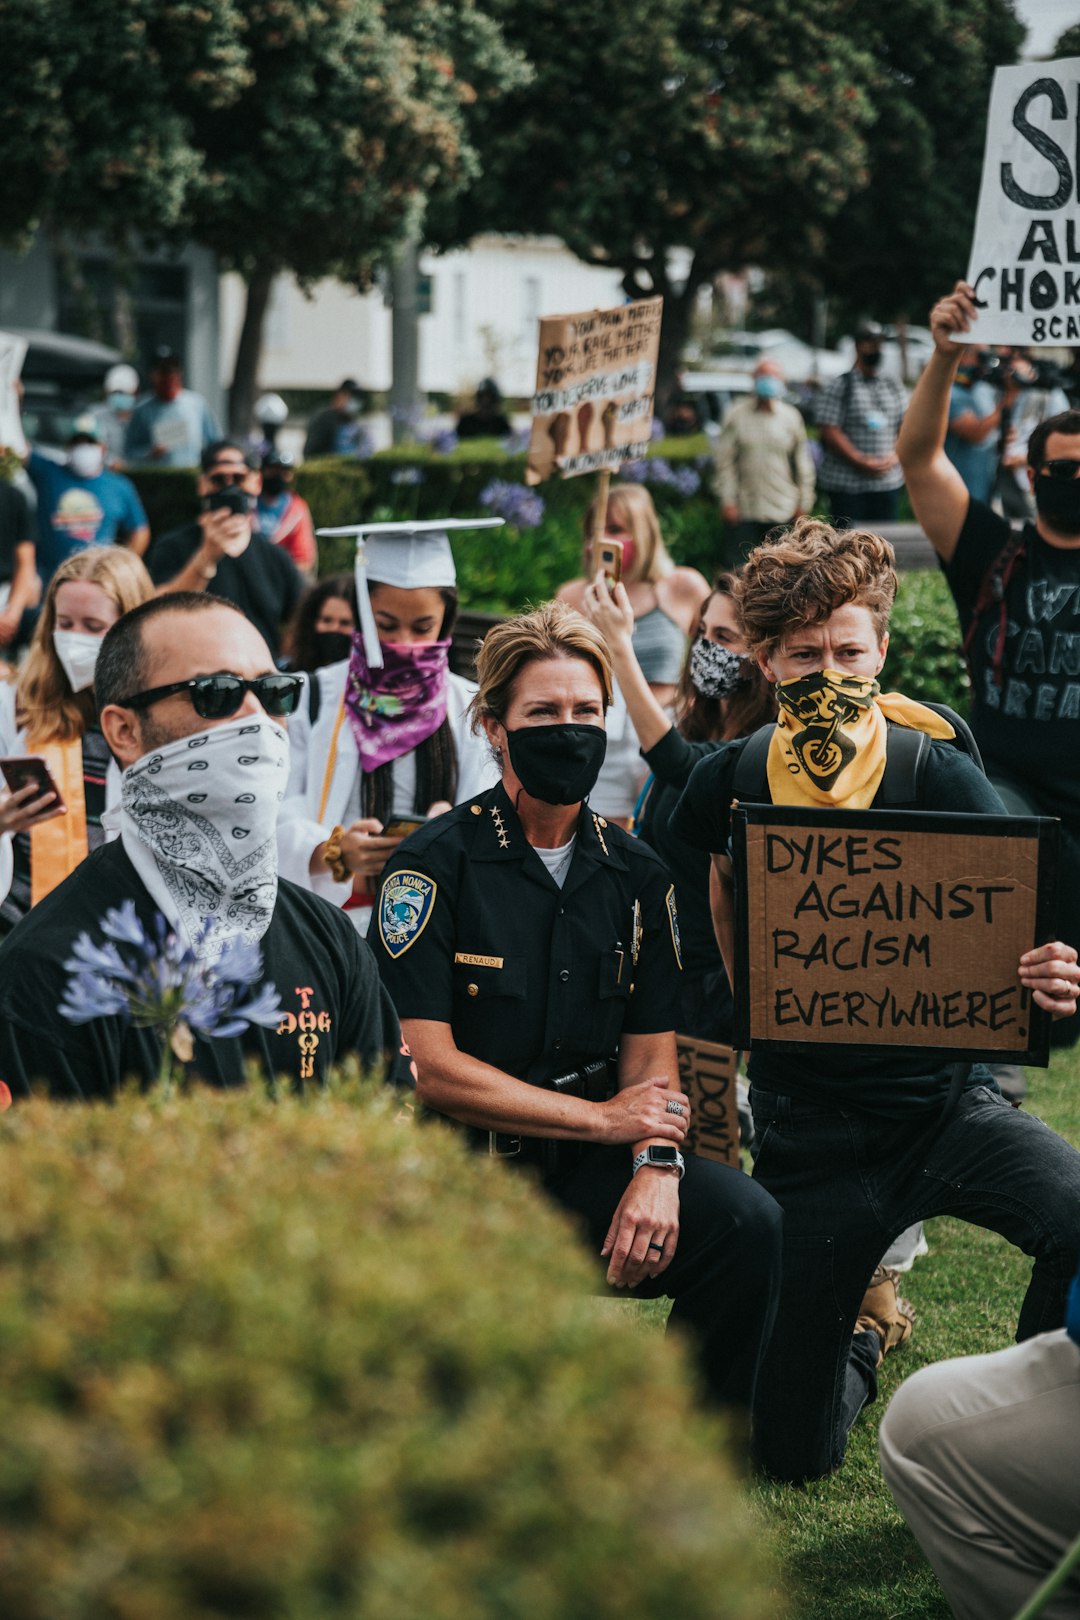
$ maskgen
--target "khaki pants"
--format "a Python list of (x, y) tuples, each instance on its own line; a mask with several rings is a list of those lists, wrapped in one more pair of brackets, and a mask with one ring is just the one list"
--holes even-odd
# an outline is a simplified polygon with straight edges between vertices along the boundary
[[(1080, 1531), (1080, 1349), (1061, 1329), (993, 1354), (947, 1361), (920, 1370), (899, 1387), (882, 1422), (879, 1441), (882, 1470), (892, 1495), (940, 1580), (957, 1620), (1011, 1620), (1049, 1575)], [(1080, 1611), (1080, 1577), (1075, 1575), (1042, 1612), (1046, 1620), (1075, 1620)]]

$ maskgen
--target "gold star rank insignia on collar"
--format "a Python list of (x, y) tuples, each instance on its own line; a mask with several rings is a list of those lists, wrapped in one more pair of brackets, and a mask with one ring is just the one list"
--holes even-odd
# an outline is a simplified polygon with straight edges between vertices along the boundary
[(498, 835), (499, 847), (503, 849), (509, 848), (509, 840), (501, 812), (497, 805), (491, 805), (490, 810)]

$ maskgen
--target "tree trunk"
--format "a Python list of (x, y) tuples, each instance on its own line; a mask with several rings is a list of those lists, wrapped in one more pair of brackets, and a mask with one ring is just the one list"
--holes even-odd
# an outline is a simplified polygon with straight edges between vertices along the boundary
[(654, 406), (654, 414), (663, 421), (677, 389), (682, 356), (689, 330), (691, 315), (698, 285), (691, 279), (680, 293), (674, 294), (670, 288), (665, 289), (663, 317), (660, 338)]
[(419, 319), (417, 289), (419, 242), (411, 236), (401, 247), (391, 266), (392, 292), (392, 379), (390, 397), (392, 440), (395, 445), (417, 439), (420, 419), (419, 390)]
[(228, 420), (230, 433), (243, 437), (254, 428), (254, 406), (258, 388), (258, 378), (265, 320), (274, 274), (271, 269), (260, 269), (247, 278), (245, 310), (237, 351), (233, 377), (229, 392)]

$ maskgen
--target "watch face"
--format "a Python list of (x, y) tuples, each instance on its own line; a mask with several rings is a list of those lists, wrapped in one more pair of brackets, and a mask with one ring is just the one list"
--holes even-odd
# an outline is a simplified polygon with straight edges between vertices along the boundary
[(678, 1150), (671, 1146), (659, 1145), (648, 1148), (649, 1162), (656, 1164), (678, 1164)]

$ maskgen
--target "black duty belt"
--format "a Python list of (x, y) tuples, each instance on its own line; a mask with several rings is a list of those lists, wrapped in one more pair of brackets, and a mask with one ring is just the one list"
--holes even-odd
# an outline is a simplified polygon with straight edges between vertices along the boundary
[[(491, 1131), (487, 1133), (487, 1151), (492, 1156), (539, 1166), (545, 1175), (553, 1175), (567, 1168), (579, 1156), (581, 1144), (567, 1140), (528, 1137)], [(604, 1101), (615, 1093), (614, 1063), (605, 1058), (586, 1063), (563, 1075), (532, 1082), (544, 1089), (593, 1101)]]

